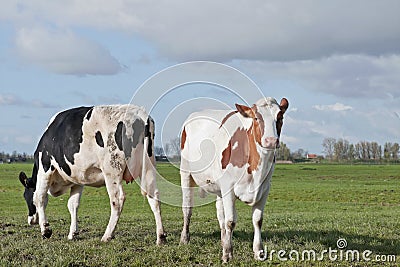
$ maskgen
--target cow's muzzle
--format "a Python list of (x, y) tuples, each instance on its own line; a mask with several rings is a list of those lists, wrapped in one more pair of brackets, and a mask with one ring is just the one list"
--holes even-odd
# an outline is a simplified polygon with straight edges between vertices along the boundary
[(264, 142), (263, 147), (269, 149), (274, 149), (279, 148), (279, 138), (273, 137), (268, 137), (266, 138), (265, 138)]

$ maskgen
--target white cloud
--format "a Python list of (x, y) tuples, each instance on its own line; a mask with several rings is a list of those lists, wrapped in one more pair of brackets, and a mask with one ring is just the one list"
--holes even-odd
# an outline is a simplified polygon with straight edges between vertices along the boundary
[(398, 86), (400, 83), (400, 55), (373, 56), (356, 54), (351, 54), (347, 55), (335, 55), (315, 60), (306, 60), (286, 62), (254, 61), (244, 60), (239, 62), (241, 69), (245, 69), (260, 81), (265, 82), (269, 82), (273, 80), (288, 80), (309, 90), (347, 98), (357, 98), (361, 97), (368, 98), (395, 98), (400, 97), (400, 91)]
[(23, 28), (18, 31), (16, 35), (16, 49), (19, 56), (23, 61), (34, 64), (40, 65), (49, 71), (61, 74), (86, 75), (86, 74), (101, 75), (114, 74), (120, 71), (121, 67), (118, 61), (110, 55), (108, 51), (99, 45), (85, 38), (79, 36), (68, 30), (54, 30), (50, 31), (44, 28)]
[(89, 27), (137, 34), (154, 43), (165, 57), (176, 60), (205, 59), (224, 61), (235, 59), (256, 59), (285, 61), (311, 59), (330, 56), (334, 54), (355, 54), (360, 53), (376, 55), (400, 52), (400, 17), (398, 13), (400, 2), (396, 0), (378, 1), (354, 0), (350, 6), (346, 0), (328, 1), (269, 1), (257, 0), (249, 2), (244, 0), (232, 2), (207, 0), (199, 2), (177, 0), (173, 1), (135, 1), (121, 0), (109, 1), (105, 0), (87, 1), (72, 0), (67, 3), (61, 1), (32, 0), (5, 4), (0, 12), (0, 18), (26, 24), (30, 21), (49, 23), (65, 28), (80, 27)]
[(24, 99), (17, 95), (13, 94), (0, 94), (0, 106), (18, 106), (25, 107), (46, 108), (59, 108), (58, 104), (47, 103), (41, 100), (28, 100)]
[(3, 105), (16, 105), (22, 103), (22, 102), (19, 98), (14, 95), (8, 94), (0, 94), (0, 106)]
[(353, 109), (353, 107), (345, 105), (341, 103), (335, 103), (337, 104), (329, 105), (316, 105), (312, 107), (314, 108), (321, 111), (348, 111)]

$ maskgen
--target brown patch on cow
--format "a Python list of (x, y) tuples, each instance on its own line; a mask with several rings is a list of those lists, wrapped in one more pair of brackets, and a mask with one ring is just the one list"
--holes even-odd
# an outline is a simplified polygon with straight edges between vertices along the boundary
[(223, 119), (219, 127), (220, 129), (222, 126), (230, 117), (238, 112), (238, 110), (234, 110), (236, 111), (233, 111), (227, 114)]
[(277, 115), (276, 126), (278, 138), (280, 135), (283, 124), (283, 113), (281, 110)]
[(247, 163), (249, 164), (247, 171), (250, 174), (257, 169), (260, 160), (260, 156), (257, 151), (256, 147), (255, 138), (255, 129), (254, 122), (252, 126), (247, 130), (243, 128), (238, 128), (234, 133), (229, 142), (227, 146), (222, 153), (222, 157), (221, 161), (222, 167), (224, 170), (230, 162), (233, 166), (241, 168)]
[(286, 98), (282, 98), (280, 104), (280, 111), (277, 115), (276, 127), (278, 136), (279, 138), (283, 124), (283, 116), (286, 111), (288, 108), (289, 104), (287, 99)]
[(288, 108), (289, 104), (287, 99), (286, 98), (282, 98), (280, 104), (280, 108), (283, 113), (285, 113)]
[(239, 167), (243, 167), (247, 161), (249, 156), (248, 141), (246, 130), (243, 128), (238, 128), (234, 133), (229, 142), (227, 148), (222, 152), (223, 156), (221, 161), (223, 169), (230, 163), (234, 166)]
[(226, 148), (224, 149), (222, 153), (222, 157), (221, 161), (222, 169), (226, 169), (226, 166), (229, 164), (231, 156), (231, 142), (232, 138), (231, 138)]
[(186, 141), (186, 132), (184, 127), (181, 137), (181, 150), (185, 149), (184, 148), (184, 145)]
[(255, 139), (261, 146), (261, 139), (264, 133), (264, 128), (265, 126), (263, 118), (261, 114), (259, 113), (256, 105), (253, 105), (252, 110), (254, 114), (252, 127), (254, 132)]
[(249, 107), (243, 105), (235, 104), (235, 105), (237, 109), (240, 113), (242, 115), (247, 118), (253, 118), (255, 117), (254, 114), (253, 110)]
[(259, 125), (255, 126), (256, 122), (255, 120), (252, 125), (248, 131), (247, 130), (247, 134), (249, 142), (249, 151), (250, 149), (249, 155), (249, 159), (248, 161), (249, 165), (248, 169), (248, 173), (251, 174), (253, 170), (257, 170), (259, 162), (260, 162), (260, 156), (257, 150), (255, 141), (259, 142), (260, 145), (261, 143), (261, 136), (260, 134), (259, 141), (257, 139), (257, 135), (259, 135)]

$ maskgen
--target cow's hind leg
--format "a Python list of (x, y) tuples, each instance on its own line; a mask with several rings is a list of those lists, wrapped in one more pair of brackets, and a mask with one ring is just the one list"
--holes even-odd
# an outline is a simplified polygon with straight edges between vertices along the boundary
[(50, 238), (52, 234), (52, 231), (46, 217), (45, 212), (46, 207), (48, 202), (48, 192), (47, 194), (49, 187), (49, 175), (41, 174), (40, 176), (38, 173), (38, 178), (36, 188), (36, 190), (34, 194), (33, 200), (37, 210), (37, 213), (39, 217), (39, 224), (41, 231), (42, 236), (45, 240), (45, 238)]
[(161, 217), (161, 210), (160, 208), (159, 193), (157, 189), (154, 193), (154, 196), (147, 195), (147, 199), (155, 218), (156, 224), (157, 242), (156, 240), (157, 245), (165, 244), (166, 240), (166, 235), (163, 228)]
[(71, 188), (70, 197), (68, 201), (68, 209), (70, 213), (71, 217), (71, 221), (70, 230), (68, 236), (69, 241), (73, 239), (79, 234), (78, 230), (77, 213), (79, 207), (81, 195), (83, 190), (83, 186), (80, 185), (76, 185)]
[(183, 228), (181, 234), (180, 243), (185, 244), (189, 243), (190, 237), (189, 226), (192, 213), (192, 210), (194, 202), (194, 186), (195, 184), (191, 175), (185, 171), (181, 171), (180, 173), (181, 177), (181, 186), (183, 197), (182, 201), (183, 221)]
[(156, 224), (156, 229), (157, 239), (156, 244), (159, 245), (166, 243), (166, 234), (163, 227), (161, 215), (159, 192), (156, 185), (156, 171), (155, 167), (151, 161), (146, 157), (144, 160), (145, 163), (143, 167), (143, 176), (141, 180), (141, 188), (143, 192), (146, 196), (149, 204), (154, 215)]
[(113, 234), (121, 213), (125, 199), (125, 194), (121, 182), (118, 177), (113, 179), (112, 176), (107, 176), (105, 180), (106, 186), (110, 201), (111, 211), (110, 219), (105, 232), (101, 240), (101, 241), (106, 242), (110, 241), (113, 237)]

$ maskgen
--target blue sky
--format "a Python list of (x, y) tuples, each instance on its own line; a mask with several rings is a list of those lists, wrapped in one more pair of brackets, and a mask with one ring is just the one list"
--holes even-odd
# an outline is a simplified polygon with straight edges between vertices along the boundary
[[(272, 96), (279, 100), (283, 97), (289, 98), (290, 107), (285, 118), (282, 140), (293, 150), (301, 148), (313, 153), (322, 153), (322, 140), (326, 137), (344, 138), (354, 143), (362, 140), (384, 142), (399, 142), (400, 130), (400, 28), (400, 1), (260, 1), (126, 1), (122, 0), (62, 1), (6, 1), (2, 2), (0, 14), (0, 151), (32, 153), (50, 118), (58, 111), (77, 106), (106, 104), (129, 103), (138, 88), (153, 75), (175, 64), (196, 60), (214, 61), (236, 68), (254, 81), (266, 96)], [(158, 101), (151, 114), (157, 122), (157, 145), (161, 145), (179, 134), (180, 124), (190, 112), (204, 108), (233, 107), (240, 99), (217, 86), (206, 84), (195, 84), (176, 89)], [(241, 97), (250, 103), (258, 100), (244, 88)], [(146, 89), (149, 97), (157, 98), (155, 90)]]

